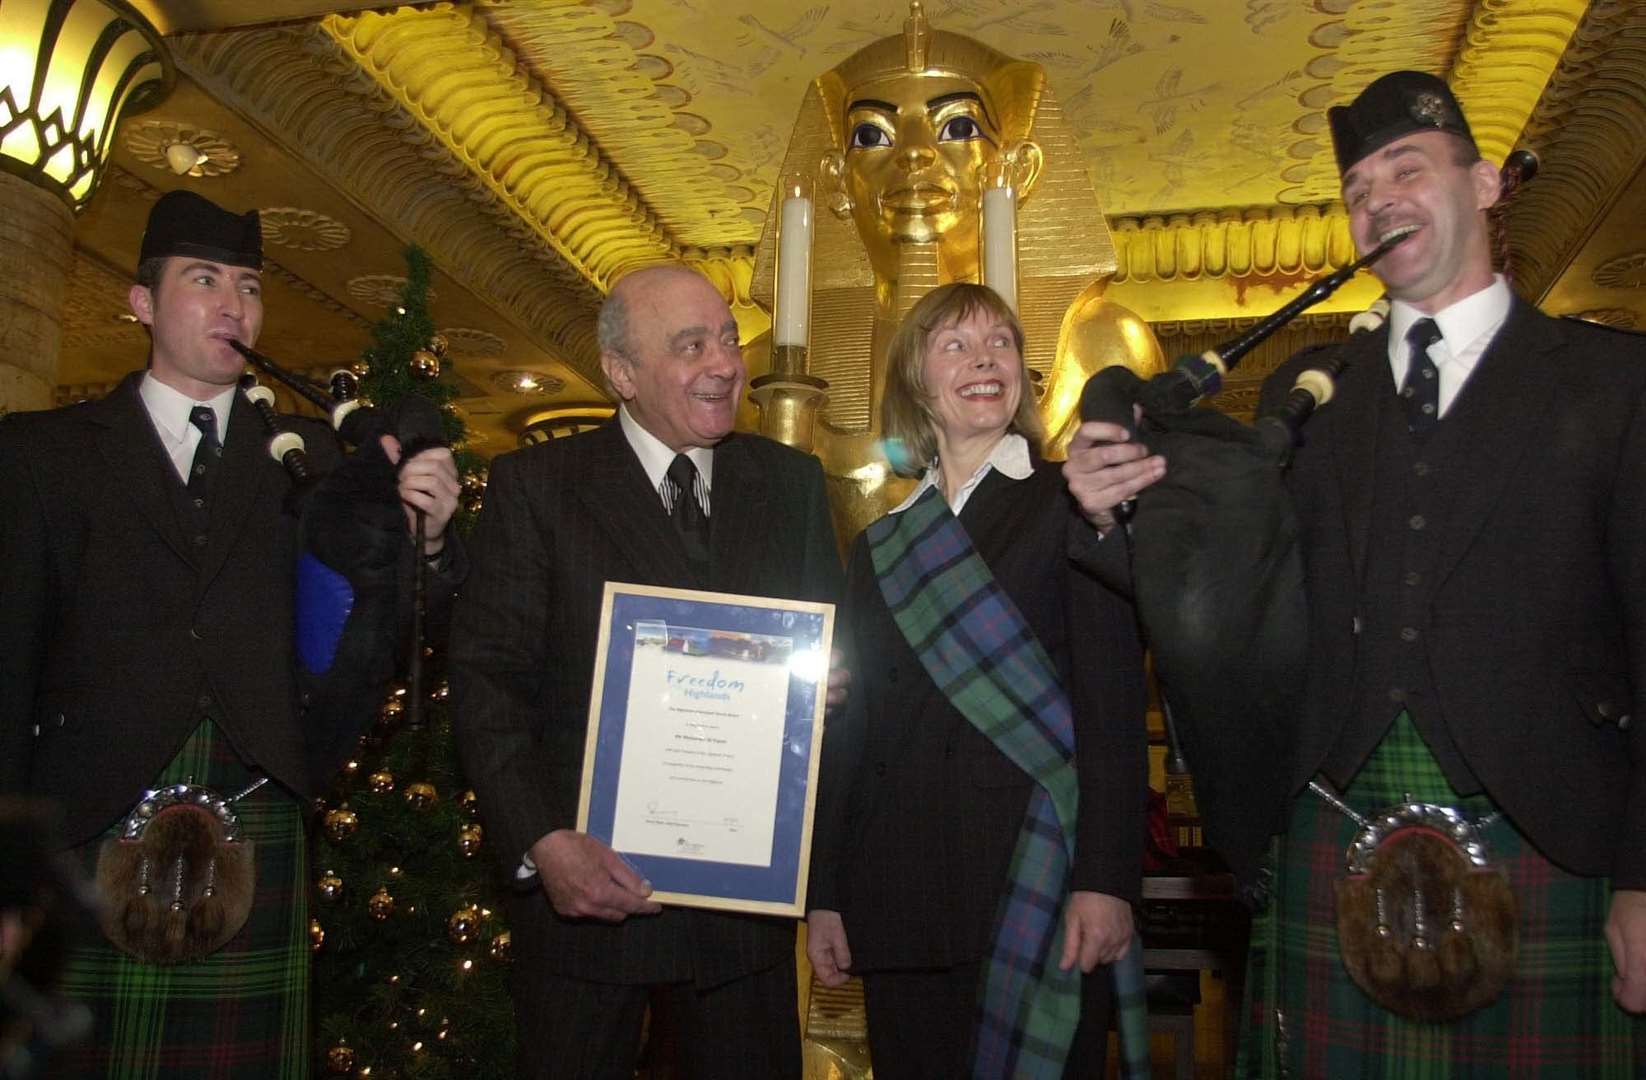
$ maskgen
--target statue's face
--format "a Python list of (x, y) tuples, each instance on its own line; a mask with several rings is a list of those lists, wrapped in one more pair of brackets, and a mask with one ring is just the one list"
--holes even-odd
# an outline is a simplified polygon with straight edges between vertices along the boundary
[(949, 258), (975, 262), (980, 200), (979, 167), (999, 154), (1001, 133), (978, 83), (961, 77), (900, 75), (856, 86), (849, 95), (843, 143), (846, 147), (842, 179), (858, 229), (872, 256), (891, 255), (893, 245), (905, 242), (939, 242)]

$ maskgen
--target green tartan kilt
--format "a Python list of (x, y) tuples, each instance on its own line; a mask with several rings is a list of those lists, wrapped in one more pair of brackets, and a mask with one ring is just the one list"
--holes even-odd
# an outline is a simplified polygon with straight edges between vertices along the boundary
[[(1614, 1003), (1610, 990), (1613, 967), (1603, 933), (1611, 893), (1608, 880), (1573, 876), (1550, 863), (1502, 816), (1482, 830), (1493, 860), (1507, 872), (1520, 909), (1518, 974), (1493, 1003), (1452, 1023), (1431, 1025), (1399, 1017), (1379, 1007), (1353, 983), (1341, 962), (1337, 945), (1334, 882), (1342, 877), (1345, 851), (1358, 827), (1307, 790), (1293, 804), (1286, 833), (1277, 839), (1277, 871), (1271, 903), (1254, 921), (1238, 1075), (1246, 1078), (1421, 1080), (1492, 1078), (1567, 1080), (1633, 1077), (1634, 1020)], [(1453, 806), (1477, 820), (1495, 809), (1486, 795), (1462, 798), (1454, 793), (1409, 717), (1402, 713), (1342, 798), (1363, 816), (1407, 798)]]
[[(256, 891), (247, 924), (223, 948), (200, 962), (167, 966), (146, 965), (100, 939), (70, 952), (62, 987), (67, 995), (92, 1010), (95, 1024), (90, 1039), (55, 1056), (49, 1076), (181, 1080), (307, 1077), (309, 1070), (309, 949), (307, 925), (307, 874), (302, 803), (271, 783), (236, 804), (244, 835), (255, 842)], [(256, 779), (209, 719), (193, 732), (154, 785), (193, 781), (231, 795)], [(100, 840), (78, 850), (89, 878), (94, 872)], [(134, 806), (141, 792), (130, 793)]]

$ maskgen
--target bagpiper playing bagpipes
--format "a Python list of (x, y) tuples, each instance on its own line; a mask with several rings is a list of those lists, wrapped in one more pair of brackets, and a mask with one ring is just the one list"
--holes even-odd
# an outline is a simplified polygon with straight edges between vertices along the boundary
[[(1133, 546), (1135, 590), (1213, 842), (1243, 879), (1272, 875), (1245, 1049), (1249, 1076), (1359, 1076), (1374, 1058), (1507, 1073), (1513, 1063), (1536, 1061), (1528, 1076), (1633, 1075), (1629, 1013), (1646, 1008), (1646, 757), (1635, 724), (1646, 676), (1646, 346), (1638, 336), (1540, 314), (1494, 272), (1493, 209), (1527, 165), (1514, 155), (1503, 172), (1481, 159), (1459, 104), (1442, 79), (1396, 71), (1329, 115), (1354, 240), (1387, 290), (1387, 309), (1343, 344), (1300, 353), (1267, 381), (1255, 429), (1191, 406), (1252, 343), (1251, 333), (1140, 388), (1104, 372), (1089, 390), (1092, 416), (1070, 453), (1069, 486), (1095, 524)], [(1321, 298), (1317, 284), (1284, 317)]]
[[(263, 326), (261, 234), (257, 212), (235, 215), (188, 191), (162, 195), (149, 217), (130, 305), (153, 339), (149, 363), (101, 400), (0, 418), (0, 793), (50, 798), (62, 808), (64, 840), (98, 881), (105, 941), (70, 953), (62, 989), (93, 1011), (92, 1041), (61, 1056), (55, 1075), (102, 1074), (136, 1061), (185, 1062), (208, 1046), (240, 1076), (270, 1075), (306, 1055), (308, 956), (303, 808), (371, 717), (407, 640), (417, 568), (429, 569), (428, 622), (442, 623), (462, 561), (446, 534), (459, 488), (450, 449), (416, 441), (430, 424), (356, 410), (346, 431), (361, 447), (346, 457), (326, 423), (275, 414), (264, 392), (241, 393), (244, 358)], [(299, 590), (299, 569), (328, 588)]]

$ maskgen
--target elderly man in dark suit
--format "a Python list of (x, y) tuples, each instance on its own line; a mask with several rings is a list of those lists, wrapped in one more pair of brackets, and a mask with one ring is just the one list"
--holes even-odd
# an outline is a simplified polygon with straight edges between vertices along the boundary
[[(1353, 1076), (1397, 1061), (1430, 1075), (1631, 1076), (1632, 1013), (1646, 1008), (1646, 750), (1641, 721), (1646, 690), (1646, 339), (1576, 321), (1550, 319), (1516, 297), (1493, 268), (1487, 212), (1499, 198), (1498, 170), (1481, 159), (1459, 105), (1443, 81), (1418, 72), (1393, 72), (1329, 115), (1354, 239), (1362, 251), (1406, 232), (1411, 235), (1374, 266), (1392, 301), (1386, 327), (1334, 347), (1348, 365), (1333, 398), (1306, 427), (1288, 478), (1301, 528), (1310, 622), (1308, 675), (1287, 790), (1250, 790), (1243, 810), (1255, 823), (1283, 826), (1266, 962), (1275, 992), (1255, 994), (1250, 1075)], [(1101, 425), (1088, 425), (1088, 441), (1071, 454), (1071, 484), (1089, 513), (1100, 514), (1163, 468)], [(1407, 803), (1455, 810), (1453, 837), (1481, 840), (1491, 861), (1442, 891), (1447, 862)], [(1345, 879), (1345, 849), (1363, 828), (1367, 839), (1389, 836), (1362, 874)], [(1296, 356), (1265, 385), (1264, 408), (1278, 406), (1299, 372), (1323, 357)], [(1492, 877), (1507, 883), (1514, 899), (1488, 897)], [(1514, 927), (1519, 952), (1493, 926)]]
[(600, 315), (602, 369), (621, 404), (617, 417), (600, 429), (502, 456), (495, 461), (474, 542), (474, 569), (453, 626), (452, 682), (462, 760), (508, 873), (538, 876), (511, 900), (522, 1077), (632, 1077), (647, 1003), (674, 1027), (685, 1077), (798, 1078), (800, 1070), (792, 921), (661, 906), (649, 899), (649, 885), (607, 845), (574, 829), (603, 584), (610, 580), (819, 601), (835, 600), (842, 575), (818, 462), (779, 443), (732, 431), (745, 377), (736, 321), (712, 284), (688, 268), (670, 265), (636, 271), (616, 283)]
[[(0, 420), (0, 791), (50, 798), (62, 806), (66, 835), (91, 864), (99, 845), (152, 786), (192, 782), (231, 797), (260, 780), (271, 781), (232, 805), (255, 848), (255, 891), (244, 927), (211, 955), (176, 963), (137, 958), (104, 943), (71, 956), (64, 989), (91, 1006), (98, 1024), (92, 1042), (55, 1063), (55, 1075), (292, 1076), (306, 1069), (308, 956), (302, 811), (316, 767), (310, 735), (299, 712), (292, 638), (298, 522), (282, 508), (292, 481), (265, 451), (265, 426), (235, 388), (244, 363), (230, 341), (253, 344), (263, 324), (260, 228), (256, 212), (233, 215), (192, 192), (163, 195), (150, 214), (129, 302), (153, 340), (147, 370), (133, 373), (103, 400)], [(459, 488), (451, 453), (437, 448), (406, 462), (397, 481), (402, 502), (428, 513), (428, 555), (439, 561)], [(234, 890), (227, 878), (191, 862), (185, 900), (205, 908)], [(319, 472), (340, 460), (326, 425), (293, 419)], [(178, 889), (177, 867), (154, 868), (154, 888)], [(408, 531), (403, 562), (409, 572), (414, 557)], [(132, 894), (102, 898), (118, 911)]]

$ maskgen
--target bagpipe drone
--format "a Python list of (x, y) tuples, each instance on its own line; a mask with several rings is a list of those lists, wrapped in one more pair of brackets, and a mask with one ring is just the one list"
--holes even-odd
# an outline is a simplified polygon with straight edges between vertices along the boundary
[[(250, 363), (324, 411), (341, 440), (357, 448), (321, 478), (312, 477), (301, 437), (273, 409), (273, 394), (249, 373), (242, 376), (242, 391), (261, 416), (269, 432), (268, 453), (289, 472), (294, 484), (286, 508), (300, 519), (294, 628), (299, 688), (317, 786), (328, 782), (380, 705), (403, 649), (407, 658), (407, 723), (417, 725), (422, 698), (422, 642), (427, 614), (427, 567), (422, 557), (411, 558), (411, 596), (405, 596), (407, 532), (404, 508), (397, 490), (398, 468), (381, 445), (381, 436), (392, 435), (400, 442), (400, 464), (431, 447), (446, 446), (438, 407), (414, 393), (385, 406), (363, 407), (354, 375), (344, 369), (333, 374), (328, 390), (289, 372), (244, 344), (232, 344)], [(418, 511), (410, 547), (420, 555), (424, 538), (423, 513)]]

